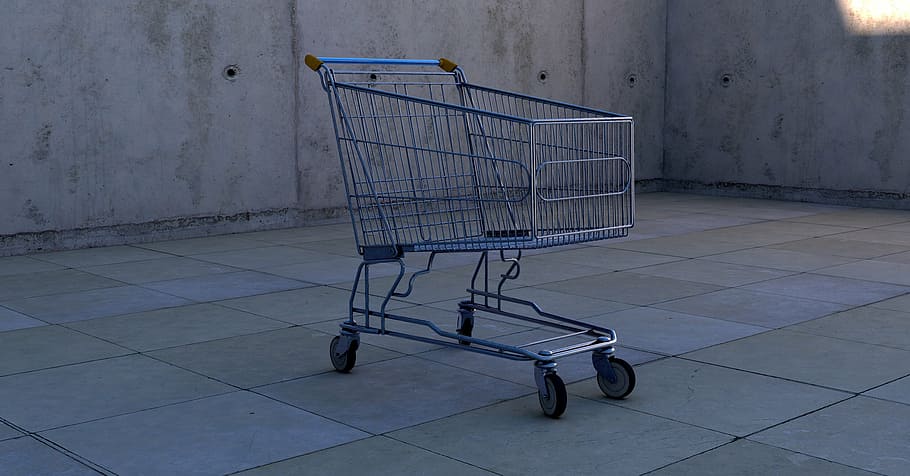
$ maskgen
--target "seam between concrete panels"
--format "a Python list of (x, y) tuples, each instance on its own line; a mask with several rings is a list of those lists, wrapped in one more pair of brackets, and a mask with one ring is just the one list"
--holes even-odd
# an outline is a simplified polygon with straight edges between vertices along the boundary
[(670, 74), (670, 70), (669, 66), (670, 62), (670, 4), (669, 0), (665, 0), (663, 10), (665, 14), (664, 49), (664, 65), (663, 72), (664, 76), (663, 93), (663, 102), (661, 114), (661, 155), (659, 171), (661, 180), (666, 178), (667, 140), (667, 117), (669, 94)]
[(297, 8), (297, 0), (289, 0), (290, 19), (291, 31), (291, 46), (293, 77), (293, 101), (294, 101), (292, 122), (293, 124), (293, 134), (295, 186), (295, 192), (294, 203), (301, 207), (302, 180), (301, 176), (300, 155), (300, 149), (299, 145), (301, 104), (300, 83), (300, 41), (298, 29)]

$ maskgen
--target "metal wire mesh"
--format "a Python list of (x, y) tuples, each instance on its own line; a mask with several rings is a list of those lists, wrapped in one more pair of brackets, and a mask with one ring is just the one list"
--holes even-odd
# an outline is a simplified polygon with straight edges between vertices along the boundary
[(330, 91), (340, 154), (359, 246), (397, 246), (406, 251), (450, 251), (534, 248), (623, 236), (632, 223), (632, 123), (630, 118), (512, 93), (454, 82), (449, 74), (382, 73), (358, 71), (334, 74), (359, 74), (358, 80), (332, 82)]

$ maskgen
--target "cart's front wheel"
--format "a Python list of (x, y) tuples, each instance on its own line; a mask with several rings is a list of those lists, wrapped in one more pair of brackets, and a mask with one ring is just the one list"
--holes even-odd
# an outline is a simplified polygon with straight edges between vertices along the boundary
[(622, 399), (629, 395), (634, 389), (636, 381), (634, 370), (630, 364), (624, 360), (617, 358), (611, 358), (609, 361), (616, 379), (612, 382), (604, 375), (598, 372), (597, 377), (597, 383), (600, 389), (606, 397), (614, 399)]
[(544, 383), (546, 387), (546, 396), (543, 391), (538, 390), (539, 401), (542, 409), (545, 415), (552, 418), (558, 418), (565, 412), (568, 398), (565, 384), (561, 378), (555, 373), (549, 373), (544, 376)]
[[(456, 331), (457, 334), (462, 336), (471, 337), (474, 326), (474, 312), (472, 308), (462, 307), (459, 310), (458, 327)], [(463, 340), (459, 339), (459, 343), (463, 345), (469, 345), (472, 343), (467, 340)]]
[(357, 341), (352, 341), (347, 351), (340, 353), (336, 352), (341, 338), (340, 336), (335, 336), (330, 343), (330, 356), (333, 366), (338, 372), (347, 373), (351, 371), (355, 365), (356, 359)]

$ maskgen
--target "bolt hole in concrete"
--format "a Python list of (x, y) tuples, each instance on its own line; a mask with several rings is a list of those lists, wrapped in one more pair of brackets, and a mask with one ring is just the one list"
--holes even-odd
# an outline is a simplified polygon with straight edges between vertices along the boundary
[(376, 81), (378, 78), (377, 74), (373, 73), (371, 75), (370, 73), (369, 79), (372, 81)]
[(723, 74), (721, 77), (721, 83), (723, 87), (727, 87), (731, 85), (733, 81), (732, 75), (728, 74)]
[(634, 88), (636, 84), (637, 80), (637, 76), (635, 74), (631, 74), (626, 78), (628, 84), (630, 88)]
[(548, 76), (548, 72), (546, 71), (540, 71), (538, 74), (538, 79), (541, 83), (545, 83), (547, 80)]
[(240, 68), (236, 65), (229, 65), (224, 68), (223, 73), (224, 78), (230, 81), (236, 80), (240, 73)]

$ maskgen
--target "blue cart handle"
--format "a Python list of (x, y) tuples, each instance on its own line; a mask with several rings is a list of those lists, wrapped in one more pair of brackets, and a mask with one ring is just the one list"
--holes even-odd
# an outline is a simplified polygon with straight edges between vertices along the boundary
[(317, 57), (308, 53), (305, 57), (305, 64), (313, 70), (317, 72), (323, 64), (366, 64), (389, 65), (422, 65), (437, 66), (449, 73), (453, 71), (459, 66), (446, 58), (441, 58), (437, 60), (419, 59), (367, 58), (329, 57)]

